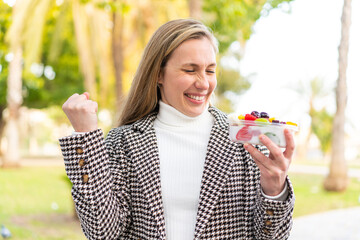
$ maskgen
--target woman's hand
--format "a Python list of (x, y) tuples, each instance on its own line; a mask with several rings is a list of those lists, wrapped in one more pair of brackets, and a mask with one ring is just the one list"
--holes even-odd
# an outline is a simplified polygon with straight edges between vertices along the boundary
[(70, 97), (68, 99), (63, 105), (62, 108), (65, 113), (70, 121), (73, 127), (76, 132), (87, 132), (92, 131), (97, 129), (97, 117), (98, 105), (96, 102), (89, 100), (89, 93), (85, 92), (85, 93), (80, 95), (76, 93)]
[(269, 149), (270, 153), (269, 157), (267, 157), (250, 144), (244, 144), (245, 149), (249, 152), (258, 166), (260, 170), (261, 175), (260, 182), (263, 192), (267, 195), (271, 196), (275, 196), (281, 193), (285, 186), (286, 176), (291, 162), (295, 147), (294, 139), (292, 133), (287, 129), (284, 130), (286, 144), (286, 148), (284, 152), (266, 136), (264, 135), (259, 136), (261, 142)]

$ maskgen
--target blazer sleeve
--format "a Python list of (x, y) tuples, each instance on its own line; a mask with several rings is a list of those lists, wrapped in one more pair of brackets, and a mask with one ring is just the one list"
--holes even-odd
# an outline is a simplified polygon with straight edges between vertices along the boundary
[[(285, 181), (287, 181), (288, 195), (285, 201), (274, 200), (266, 198), (261, 192), (260, 180), (258, 178), (258, 183), (259, 187), (257, 189), (254, 213), (254, 221), (255, 239), (261, 239), (266, 240), (270, 239), (279, 240), (283, 240), (288, 239), (292, 226), (293, 221), (292, 218), (294, 205), (295, 201), (295, 197), (292, 185), (288, 176)], [(266, 155), (269, 155), (269, 151), (266, 147), (262, 146), (257, 146), (260, 151)], [(260, 171), (258, 171), (259, 175), (260, 178)]]
[[(72, 190), (72, 195), (83, 232), (88, 239), (117, 239), (128, 223), (129, 211), (126, 185), (126, 176), (122, 176), (126, 170), (124, 166), (121, 162), (125, 157), (121, 148), (116, 149), (114, 141), (113, 131), (109, 132), (106, 143), (102, 131), (100, 129), (90, 132), (66, 137), (59, 139), (60, 145), (64, 160), (66, 173), (73, 185)], [(114, 162), (120, 162), (116, 168)]]

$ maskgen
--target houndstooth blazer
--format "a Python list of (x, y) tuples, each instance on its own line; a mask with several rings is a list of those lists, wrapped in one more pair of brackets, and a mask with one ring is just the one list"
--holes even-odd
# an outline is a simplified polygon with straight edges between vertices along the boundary
[[(110, 130), (105, 141), (101, 130), (97, 130), (81, 135), (75, 135), (59, 139), (65, 163), (66, 172), (73, 185), (72, 194), (83, 231), (88, 239), (166, 239), (164, 214), (162, 202), (158, 146), (153, 123), (156, 117), (156, 113), (152, 113), (135, 123)], [(260, 190), (260, 173), (257, 166), (243, 146), (229, 140), (228, 133), (228, 124), (226, 115), (215, 108), (211, 106), (208, 111), (214, 115), (215, 121), (209, 140), (202, 179), (196, 223), (194, 234), (194, 239), (274, 239), (279, 240), (288, 238), (292, 224), (292, 215), (294, 203), (294, 193), (289, 179), (287, 179), (289, 195), (285, 201), (277, 201), (264, 198)], [(267, 154), (264, 147), (262, 151)]]

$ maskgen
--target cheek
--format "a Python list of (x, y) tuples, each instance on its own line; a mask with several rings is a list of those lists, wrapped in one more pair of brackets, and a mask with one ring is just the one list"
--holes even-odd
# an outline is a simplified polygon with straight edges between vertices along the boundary
[(217, 85), (217, 80), (215, 76), (210, 82), (209, 80), (210, 87), (212, 92), (213, 90), (214, 92), (214, 88), (215, 89)]
[(195, 82), (194, 77), (185, 75), (176, 75), (178, 76), (174, 76), (173, 81), (173, 86), (179, 91), (184, 91), (191, 87), (194, 82)]

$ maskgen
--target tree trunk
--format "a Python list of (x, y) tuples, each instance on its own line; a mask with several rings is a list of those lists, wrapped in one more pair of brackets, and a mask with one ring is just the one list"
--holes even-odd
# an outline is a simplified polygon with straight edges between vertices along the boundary
[(3, 155), (2, 150), (2, 139), (4, 131), (4, 128), (6, 123), (4, 117), (4, 111), (6, 106), (5, 105), (1, 105), (0, 108), (0, 158)]
[(346, 75), (348, 57), (350, 25), (351, 21), (351, 0), (344, 0), (344, 3), (341, 21), (342, 21), (341, 34), (341, 39), (339, 47), (339, 73), (336, 90), (336, 100), (337, 108), (333, 123), (332, 138), (332, 146), (330, 168), (329, 174), (324, 182), (324, 188), (329, 191), (342, 191), (346, 189), (348, 183), (347, 168), (345, 157), (345, 134), (344, 130), (345, 118), (345, 113), (347, 98)]
[(124, 63), (123, 34), (123, 24), (124, 18), (122, 12), (113, 12), (113, 23), (114, 23), (112, 35), (112, 48), (114, 68), (115, 73), (116, 93), (116, 104), (115, 125), (118, 122), (122, 105), (123, 99), (123, 79), (122, 75), (124, 67)]
[(80, 4), (79, 0), (73, 0), (72, 3), (72, 11), (76, 38), (79, 55), (81, 70), (85, 79), (84, 83), (85, 89), (90, 95), (93, 100), (97, 100), (96, 82), (95, 65), (90, 40), (89, 25), (87, 21), (87, 16), (84, 7)]
[(20, 166), (20, 155), (19, 132), (18, 120), (19, 118), (19, 110), (22, 103), (22, 52), (21, 45), (13, 48), (14, 57), (11, 61), (9, 65), (9, 74), (7, 80), (7, 107), (9, 112), (6, 129), (7, 149), (4, 155), (3, 160), (2, 167), (16, 167)]
[(202, 12), (202, 0), (188, 0), (189, 14), (190, 18), (192, 18), (196, 19), (201, 20)]

